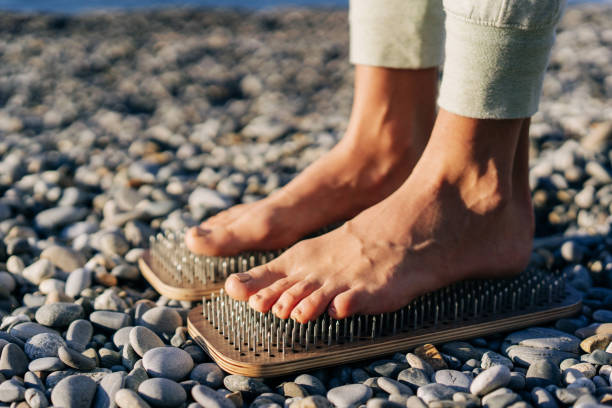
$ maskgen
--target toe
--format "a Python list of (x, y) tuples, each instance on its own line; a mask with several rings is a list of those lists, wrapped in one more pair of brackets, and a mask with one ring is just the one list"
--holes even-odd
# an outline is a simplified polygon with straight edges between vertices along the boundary
[(211, 228), (194, 227), (188, 230), (185, 239), (186, 244), (189, 249), (196, 254), (217, 256), (222, 255), (228, 256), (237, 254), (243, 250), (242, 244), (231, 230), (222, 226)]
[(328, 306), (330, 302), (334, 297), (334, 293), (325, 287), (321, 287), (300, 301), (295, 307), (291, 313), (291, 318), (301, 323), (305, 323), (316, 318), (322, 314)]
[(262, 289), (250, 297), (249, 298), (249, 305), (254, 309), (261, 312), (267, 312), (274, 304), (278, 300), (282, 293), (294, 285), (296, 279), (284, 278), (276, 281), (269, 286)]
[(276, 267), (274, 261), (270, 263), (256, 267), (245, 273), (238, 273), (230, 275), (225, 282), (225, 289), (230, 296), (238, 300), (247, 301), (249, 297), (278, 280), (287, 276), (281, 270)]
[(329, 306), (328, 311), (331, 317), (337, 319), (342, 319), (362, 311), (361, 306), (363, 303), (363, 292), (353, 289), (341, 293), (334, 297)]
[(282, 319), (287, 319), (290, 315), (294, 307), (305, 297), (309, 295), (320, 287), (320, 284), (316, 282), (303, 280), (296, 283), (293, 286), (282, 293), (272, 308), (272, 312), (278, 317)]
[(230, 223), (242, 215), (247, 204), (241, 204), (234, 206), (227, 210), (219, 213), (209, 218), (199, 225), (204, 228), (209, 228), (213, 226), (222, 225)]

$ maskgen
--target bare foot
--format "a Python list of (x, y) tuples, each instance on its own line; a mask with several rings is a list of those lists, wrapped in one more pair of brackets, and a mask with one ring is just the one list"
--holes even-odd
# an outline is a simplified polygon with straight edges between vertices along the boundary
[(530, 256), (533, 232), (533, 219), (528, 182), (528, 134), (529, 120), (475, 120), (441, 111), (428, 145), (409, 178), (397, 191), (381, 202), (361, 213), (338, 229), (319, 237), (299, 242), (274, 261), (245, 273), (230, 276), (225, 285), (227, 292), (236, 299), (249, 300), (251, 307), (263, 312), (271, 309), (280, 318), (291, 317), (301, 322), (312, 320), (329, 308), (332, 317), (341, 318), (357, 313), (373, 314), (396, 310), (417, 296), (466, 278), (508, 276), (520, 272), (526, 265)]
[(345, 136), (329, 153), (311, 165), (286, 186), (270, 196), (256, 203), (236, 206), (215, 216), (188, 232), (186, 240), (188, 246), (194, 253), (212, 255), (231, 255), (247, 250), (277, 249), (289, 246), (306, 235), (332, 223), (348, 219), (388, 196), (405, 181), (425, 146), (435, 118), (435, 98), (437, 83), (437, 69), (413, 70), (401, 70), (376, 67), (358, 66), (355, 75), (355, 95), (351, 119)]

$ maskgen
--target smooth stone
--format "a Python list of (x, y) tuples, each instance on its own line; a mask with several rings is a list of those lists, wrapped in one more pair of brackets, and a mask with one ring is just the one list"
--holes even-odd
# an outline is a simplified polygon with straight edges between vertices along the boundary
[(319, 395), (324, 396), (327, 394), (327, 390), (325, 386), (322, 381), (318, 378), (312, 375), (308, 374), (301, 374), (294, 379), (294, 382), (299, 385), (306, 389), (310, 395)]
[(281, 395), (286, 398), (303, 398), (309, 395), (307, 391), (299, 385), (293, 382), (284, 382), (277, 387), (277, 392)]
[(72, 348), (80, 352), (84, 351), (88, 343), (90, 342), (93, 335), (93, 328), (92, 324), (88, 321), (83, 319), (78, 319), (69, 324), (65, 337), (68, 345)]
[(135, 366), (136, 362), (140, 360), (140, 356), (136, 353), (130, 343), (124, 345), (121, 351), (121, 362), (123, 366), (129, 370), (132, 370)]
[(565, 369), (563, 372), (563, 382), (566, 384), (570, 384), (581, 378), (585, 378), (584, 374), (578, 370), (574, 369), (570, 367), (570, 368)]
[(25, 397), (25, 389), (22, 383), (14, 379), (3, 381), (0, 385), (0, 402), (11, 403), (23, 401)]
[(71, 369), (66, 369), (62, 371), (58, 371), (49, 373), (45, 380), (45, 384), (48, 389), (50, 389), (57, 385), (60, 381), (70, 376), (79, 375), (88, 377), (97, 382), (113, 371), (103, 368), (96, 368), (87, 372), (82, 372), (77, 370)]
[(129, 335), (134, 327), (135, 326), (126, 326), (128, 327), (123, 327), (115, 332), (113, 335), (112, 340), (114, 345), (118, 348), (120, 348), (129, 343), (130, 343), (129, 336)]
[(403, 395), (410, 396), (414, 394), (410, 387), (398, 381), (389, 378), (383, 377), (377, 378), (377, 384), (379, 388), (386, 392), (390, 394), (398, 394)]
[(113, 288), (109, 288), (101, 294), (97, 296), (94, 302), (94, 310), (104, 310), (117, 311), (121, 312), (126, 310), (128, 307), (126, 302), (119, 296), (117, 294)]
[(66, 295), (75, 298), (80, 295), (83, 290), (89, 288), (92, 283), (92, 272), (87, 268), (78, 268), (70, 273), (66, 281), (65, 290)]
[(121, 389), (116, 392), (115, 397), (115, 402), (119, 408), (150, 408), (150, 405), (145, 401), (134, 391), (130, 389)]
[(107, 311), (96, 311), (90, 314), (89, 319), (93, 324), (103, 330), (113, 332), (132, 324), (132, 319), (130, 315), (121, 312)]
[(23, 350), (18, 345), (11, 343), (7, 343), (2, 349), (0, 357), (0, 372), (6, 379), (14, 376), (18, 376), (22, 377), (28, 369), (28, 364), (29, 362), (27, 357)]
[(597, 369), (596, 368), (593, 364), (584, 362), (585, 363), (579, 363), (575, 364), (570, 367), (572, 369), (577, 370), (582, 373), (585, 377), (590, 379), (594, 377), (597, 373)]
[(526, 385), (526, 379), (525, 374), (518, 372), (513, 372), (515, 371), (511, 372), (511, 377), (510, 381), (507, 385), (507, 387), (513, 390), (518, 391), (524, 389)]
[(35, 217), (36, 226), (41, 229), (50, 230), (68, 225), (83, 220), (90, 212), (90, 210), (86, 208), (69, 206), (63, 206), (61, 207), (55, 207), (39, 212)]
[(367, 370), (374, 375), (388, 377), (394, 377), (404, 368), (406, 368), (406, 365), (398, 363), (397, 361), (389, 360), (382, 360), (374, 362), (367, 367)]
[(61, 328), (66, 327), (72, 322), (83, 317), (84, 313), (83, 307), (79, 304), (58, 302), (59, 303), (46, 304), (40, 307), (37, 311), (35, 317), (37, 322), (43, 325), (51, 327), (57, 327)]
[(566, 405), (571, 405), (582, 395), (589, 392), (587, 389), (574, 388), (570, 389), (564, 388), (558, 388), (555, 392), (555, 397), (562, 403)]
[(45, 259), (41, 259), (33, 263), (27, 267), (22, 271), (22, 276), (33, 284), (38, 285), (44, 280), (53, 276), (55, 272), (55, 268), (50, 261)]
[(412, 396), (407, 399), (406, 403), (406, 407), (409, 408), (427, 408), (427, 406), (419, 397), (415, 396)]
[(557, 365), (562, 361), (568, 358), (576, 358), (578, 355), (574, 353), (565, 352), (551, 349), (542, 349), (516, 345), (508, 347), (506, 351), (508, 356), (512, 361), (515, 364), (522, 366), (527, 366), (540, 359), (547, 359)]
[(427, 376), (422, 370), (415, 368), (408, 368), (401, 371), (398, 375), (397, 380), (410, 386), (413, 391), (418, 389), (420, 387), (428, 384), (431, 382)]
[(25, 345), (25, 352), (29, 359), (33, 360), (44, 357), (57, 357), (59, 348), (66, 345), (65, 341), (58, 334), (50, 333), (40, 333), (30, 338)]
[(220, 388), (223, 384), (223, 379), (224, 375), (218, 365), (214, 363), (203, 363), (195, 366), (191, 372), (190, 379), (194, 380), (201, 384), (211, 388), (216, 389)]
[(488, 351), (483, 354), (480, 367), (483, 369), (487, 369), (495, 365), (505, 365), (510, 369), (514, 368), (513, 367), (512, 361), (506, 357), (502, 355), (492, 351)]
[(529, 390), (535, 387), (545, 387), (552, 384), (555, 385), (560, 385), (561, 374), (558, 366), (547, 360), (536, 360), (532, 365), (530, 365), (526, 374), (526, 385)]
[(612, 336), (600, 334), (596, 334), (588, 337), (581, 342), (580, 345), (581, 348), (584, 352), (589, 353), (593, 352), (595, 350), (605, 350), (612, 340)]
[(194, 400), (204, 407), (209, 408), (235, 408), (234, 404), (228, 399), (224, 397), (212, 388), (208, 387), (204, 385), (197, 385), (191, 389), (191, 393)]
[(604, 365), (612, 363), (612, 353), (608, 353), (602, 350), (596, 350), (589, 354), (585, 354), (581, 355), (581, 361), (590, 363), (598, 365)]
[(24, 398), (26, 402), (30, 408), (46, 408), (49, 406), (49, 402), (46, 396), (41, 390), (33, 388), (28, 388), (25, 392)]
[(126, 372), (115, 372), (104, 377), (98, 384), (93, 405), (94, 408), (113, 408), (117, 407), (116, 400), (116, 394), (123, 386), (125, 382)]
[(105, 254), (111, 256), (115, 255), (122, 256), (130, 249), (130, 245), (122, 234), (115, 232), (107, 232), (102, 234), (99, 238), (98, 244), (101, 251)]
[(246, 392), (254, 394), (260, 394), (266, 392), (271, 392), (270, 388), (260, 379), (255, 378), (251, 378), (240, 375), (229, 375), (223, 378), (223, 383), (227, 389), (234, 392), (239, 391)]
[(456, 402), (461, 403), (465, 406), (468, 407), (475, 407), (480, 406), (481, 402), (480, 398), (479, 398), (472, 394), (468, 393), (456, 392), (458, 393), (453, 394), (453, 396), (452, 400)]
[(148, 374), (152, 377), (162, 377), (177, 381), (181, 380), (188, 376), (194, 365), (192, 358), (188, 353), (181, 349), (173, 347), (157, 347), (146, 352), (143, 357), (143, 365)]
[(512, 333), (505, 338), (505, 342), (515, 345), (523, 346), (540, 349), (552, 349), (557, 351), (561, 351), (575, 353), (579, 351), (580, 340), (576, 337), (559, 330), (549, 328), (535, 327)]
[(451, 388), (441, 384), (431, 383), (418, 388), (416, 395), (427, 404), (431, 403), (432, 401), (445, 400), (451, 399), (453, 395), (456, 391)]
[(568, 389), (575, 388), (586, 388), (588, 389), (590, 393), (594, 393), (596, 390), (596, 386), (591, 380), (584, 377), (585, 378), (580, 378), (575, 381), (567, 386)]
[(404, 358), (405, 358), (407, 363), (413, 368), (417, 368), (425, 372), (426, 375), (430, 377), (434, 374), (435, 371), (431, 365), (426, 361), (417, 355), (413, 353), (407, 353)]
[(111, 368), (114, 366), (121, 365), (122, 363), (121, 353), (104, 347), (98, 350), (100, 362), (101, 367)]
[(164, 334), (173, 335), (177, 327), (182, 326), (183, 320), (180, 314), (175, 309), (167, 307), (161, 306), (160, 307), (156, 307), (149, 310), (144, 313), (139, 321), (140, 324), (154, 331), (159, 334)]
[(84, 266), (86, 262), (85, 257), (80, 253), (70, 248), (58, 245), (51, 245), (43, 250), (39, 257), (42, 259), (48, 259), (56, 267), (65, 272), (69, 273)]
[(45, 357), (32, 360), (28, 366), (28, 370), (33, 372), (54, 371), (62, 370), (65, 368), (65, 364), (57, 357)]
[(564, 359), (560, 364), (560, 369), (562, 372), (568, 368), (569, 368), (574, 365), (580, 363), (580, 360), (579, 360), (575, 358)]
[(116, 277), (121, 279), (130, 280), (137, 280), (140, 276), (139, 269), (131, 265), (123, 265), (119, 265), (112, 269), (111, 274)]
[(471, 380), (468, 376), (463, 373), (459, 371), (453, 370), (438, 370), (434, 376), (434, 380), (436, 383), (444, 385), (452, 389), (456, 392), (466, 392), (470, 389)]
[(372, 398), (367, 401), (366, 408), (402, 408), (406, 406), (383, 398)]
[(138, 388), (138, 394), (149, 404), (154, 407), (161, 408), (173, 408), (184, 404), (187, 399), (187, 394), (181, 385), (174, 381), (164, 378), (154, 378), (143, 381)]
[(311, 396), (293, 401), (287, 406), (290, 408), (332, 408), (333, 406), (331, 402), (324, 397), (319, 395), (313, 395)]
[(96, 382), (88, 376), (82, 375), (71, 375), (58, 382), (53, 388), (51, 395), (52, 404), (58, 407), (69, 408), (85, 408), (91, 406), (96, 390)]
[(361, 384), (349, 384), (330, 389), (327, 394), (327, 399), (338, 408), (356, 407), (364, 403), (372, 397), (373, 392), (371, 388)]
[(472, 382), (470, 388), (470, 392), (475, 395), (480, 396), (484, 395), (498, 388), (506, 386), (510, 381), (511, 377), (510, 371), (507, 366), (497, 365), (481, 372)]
[(230, 198), (225, 196), (214, 190), (203, 187), (197, 187), (189, 196), (188, 201), (189, 207), (193, 209), (201, 207), (214, 210), (221, 210), (230, 206), (234, 203)]
[(463, 362), (472, 359), (480, 360), (482, 356), (483, 352), (475, 348), (470, 344), (466, 342), (456, 341), (443, 344), (441, 348), (444, 353), (448, 354), (457, 358)]
[(139, 326), (132, 329), (129, 334), (129, 339), (130, 343), (134, 350), (138, 355), (142, 357), (148, 351), (152, 349), (160, 347), (164, 347), (164, 343), (159, 337), (156, 333), (145, 327)]
[(137, 391), (140, 384), (149, 378), (144, 368), (136, 366), (132, 369), (126, 378), (126, 383), (125, 381), (126, 388), (133, 389), (131, 390)]
[(612, 323), (612, 310), (600, 309), (595, 311), (594, 311), (592, 316), (593, 320), (603, 323)]
[(1, 271), (0, 272), (0, 287), (3, 287), (9, 293), (13, 292), (13, 291), (16, 287), (17, 284), (15, 280), (11, 274), (7, 272)]
[(58, 356), (61, 361), (66, 365), (77, 370), (88, 371), (96, 367), (96, 361), (83, 355), (77, 351), (71, 349), (67, 347), (61, 346), (58, 350)]
[(58, 334), (58, 332), (53, 329), (34, 322), (23, 322), (25, 323), (20, 323), (12, 327), (9, 331), (11, 335), (21, 340), (26, 341), (32, 337), (38, 334), (45, 333)]

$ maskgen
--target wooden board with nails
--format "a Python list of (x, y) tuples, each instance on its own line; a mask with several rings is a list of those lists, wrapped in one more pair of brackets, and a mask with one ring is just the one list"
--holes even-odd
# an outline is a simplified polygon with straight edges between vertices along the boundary
[(542, 323), (563, 317), (574, 315), (581, 310), (581, 296), (569, 290), (562, 296), (557, 296), (553, 302), (541, 303), (519, 310), (456, 320), (442, 320), (434, 325), (424, 325), (415, 329), (409, 328), (396, 333), (379, 337), (363, 336), (346, 341), (329, 344), (315, 337), (312, 345), (307, 338), (308, 349), (302, 342), (291, 347), (287, 345), (286, 339), (276, 343), (254, 341), (250, 347), (243, 339), (240, 349), (232, 340), (231, 336), (220, 332), (217, 326), (203, 315), (203, 306), (199, 306), (191, 311), (188, 318), (188, 329), (190, 334), (221, 368), (230, 373), (256, 377), (273, 377), (300, 371), (373, 358), (404, 350), (426, 343), (439, 343), (502, 332)]

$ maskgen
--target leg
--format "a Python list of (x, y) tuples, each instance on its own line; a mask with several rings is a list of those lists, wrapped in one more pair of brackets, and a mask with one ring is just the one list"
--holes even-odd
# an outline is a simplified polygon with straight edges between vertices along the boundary
[[(496, 47), (480, 55), (483, 59), (474, 66), (474, 52), (469, 43), (448, 53), (444, 72), (451, 72), (450, 79), (445, 76), (440, 101), (441, 107), (430, 140), (412, 173), (399, 189), (378, 204), (364, 211), (338, 229), (318, 238), (300, 242), (271, 263), (228, 279), (225, 286), (229, 294), (240, 299), (248, 299), (251, 306), (260, 311), (272, 310), (281, 318), (292, 317), (303, 322), (313, 319), (328, 307), (331, 315), (339, 319), (355, 313), (378, 313), (397, 309), (418, 295), (466, 278), (507, 276), (519, 273), (526, 265), (530, 255), (533, 232), (533, 218), (528, 181), (528, 141), (529, 117), (537, 105), (540, 84), (550, 46), (556, 16), (547, 30), (512, 33), (512, 29), (484, 26), (493, 31), (486, 41), (499, 37)], [(522, 47), (530, 48), (544, 43), (549, 47), (539, 50), (545, 54), (529, 62), (541, 62), (537, 67), (531, 67), (515, 82), (513, 67)], [(480, 75), (481, 81), (471, 87), (457, 84), (467, 95), (454, 91), (451, 81), (459, 78), (476, 80)], [(447, 22), (448, 37), (460, 38), (454, 23)], [(507, 15), (497, 10), (495, 17)]]
[[(437, 67), (441, 58), (441, 9), (431, 6), (439, 0), (417, 0), (411, 8), (404, 7), (402, 0), (384, 0), (386, 6), (366, 0), (356, 0), (351, 3), (351, 61), (358, 64), (355, 71), (355, 95), (349, 126), (343, 139), (325, 156), (311, 165), (289, 184), (271, 196), (256, 203), (236, 206), (206, 221), (199, 227), (189, 231), (186, 240), (190, 249), (198, 254), (231, 255), (247, 250), (283, 248), (292, 244), (307, 234), (335, 222), (346, 220), (385, 198), (399, 187), (409, 175), (425, 146), (435, 119), (435, 100), (438, 76)], [(397, 25), (391, 29), (384, 24), (391, 18), (397, 20)], [(403, 20), (412, 24), (399, 24)], [(406, 40), (398, 43), (398, 38)]]

